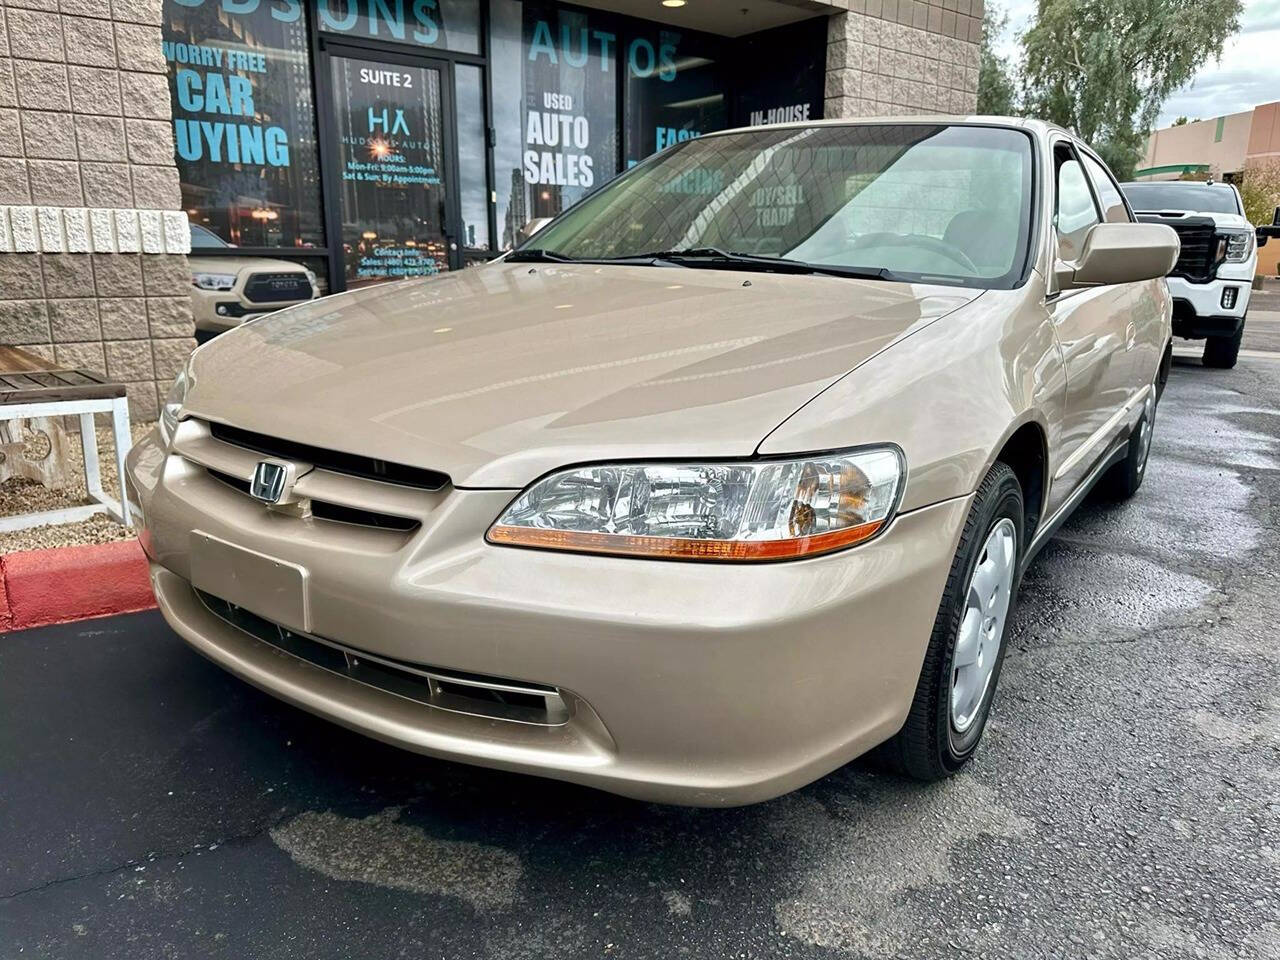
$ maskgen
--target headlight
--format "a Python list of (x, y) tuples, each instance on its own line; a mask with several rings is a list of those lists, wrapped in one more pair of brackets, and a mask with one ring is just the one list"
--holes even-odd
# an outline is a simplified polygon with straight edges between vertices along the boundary
[(166, 397), (161, 409), (159, 421), (160, 433), (166, 446), (170, 443), (178, 424), (179, 415), (193, 381), (190, 372), (190, 362), (189, 360), (179, 372)]
[(308, 268), (304, 268), (304, 271), (312, 290), (313, 296), (318, 292), (318, 277), (313, 271)]
[(197, 288), (214, 291), (229, 291), (234, 287), (236, 280), (236, 274), (230, 274), (199, 272), (192, 274), (192, 282)]
[(808, 556), (848, 547), (871, 538), (889, 522), (898, 501), (906, 466), (897, 447), (881, 447), (796, 459), (737, 463), (601, 465), (562, 470), (535, 483), (511, 503), (486, 534), (490, 543), (561, 550), (657, 558), (742, 561), (787, 559)]
[(1219, 232), (1225, 240), (1226, 247), (1225, 252), (1225, 261), (1238, 263), (1246, 261), (1253, 251), (1255, 234), (1253, 230), (1224, 230)]

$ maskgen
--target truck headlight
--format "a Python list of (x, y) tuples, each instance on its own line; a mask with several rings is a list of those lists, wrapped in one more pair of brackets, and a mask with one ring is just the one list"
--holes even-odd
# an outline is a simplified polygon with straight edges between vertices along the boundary
[(234, 287), (236, 280), (236, 274), (230, 274), (203, 272), (192, 273), (192, 282), (195, 287), (205, 290), (216, 291), (230, 291)]
[(1251, 230), (1224, 229), (1219, 232), (1226, 240), (1225, 261), (1236, 263), (1245, 262), (1253, 252), (1255, 240), (1255, 232)]
[(738, 462), (617, 464), (586, 466), (560, 471), (537, 481), (517, 497), (490, 528), (486, 539), (493, 544), (664, 559), (739, 561), (792, 559), (838, 550), (871, 539), (888, 524), (898, 503), (906, 470), (899, 448), (884, 446), (791, 459)]

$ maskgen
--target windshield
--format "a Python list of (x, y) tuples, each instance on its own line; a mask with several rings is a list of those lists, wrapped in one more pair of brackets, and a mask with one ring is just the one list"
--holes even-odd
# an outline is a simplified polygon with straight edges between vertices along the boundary
[[(1030, 137), (1009, 128), (915, 124), (884, 124), (765, 129), (693, 139), (664, 153), (602, 188), (531, 238), (522, 249), (572, 259), (604, 259), (689, 250), (776, 257), (835, 267), (883, 271), (886, 278), (1012, 288), (1022, 277), (1029, 235), (1032, 158)], [(757, 261), (740, 268), (769, 269)]]
[(190, 224), (191, 247), (196, 248), (225, 248), (231, 245), (203, 226), (196, 224)]
[(1241, 213), (1235, 192), (1230, 186), (1187, 182), (1125, 183), (1122, 188), (1134, 211), (1157, 211), (1168, 210), (1188, 212), (1237, 214)]

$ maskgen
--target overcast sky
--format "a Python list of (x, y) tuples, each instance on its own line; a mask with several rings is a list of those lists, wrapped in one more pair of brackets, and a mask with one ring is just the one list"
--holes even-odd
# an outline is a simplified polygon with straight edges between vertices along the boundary
[[(1158, 127), (1168, 126), (1178, 115), (1204, 119), (1247, 110), (1259, 104), (1280, 100), (1280, 57), (1276, 57), (1280, 42), (1280, 0), (1245, 0), (1240, 34), (1227, 42), (1220, 62), (1211, 61), (1205, 64), (1191, 83), (1174, 94), (1166, 101), (1157, 122)], [(1000, 6), (1009, 14), (1009, 27), (1001, 45), (1002, 51), (1016, 61), (1019, 51), (1017, 35), (1026, 28), (1036, 8), (1036, 0), (988, 0), (989, 4)]]

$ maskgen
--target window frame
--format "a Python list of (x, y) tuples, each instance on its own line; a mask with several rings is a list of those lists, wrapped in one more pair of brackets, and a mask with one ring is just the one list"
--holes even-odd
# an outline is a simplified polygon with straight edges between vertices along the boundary
[(1095, 188), (1081, 159), (1077, 140), (1068, 136), (1058, 135), (1051, 138), (1049, 144), (1049, 158), (1052, 163), (1052, 188), (1049, 224), (1053, 255), (1056, 260), (1061, 260), (1057, 219), (1059, 196), (1059, 175), (1060, 165), (1057, 160), (1057, 151), (1064, 147), (1079, 166), (1092, 202), (1097, 219), (1095, 225), (1105, 222), (1102, 207)]
[[(1093, 160), (1111, 183), (1116, 192), (1120, 197), (1130, 223), (1137, 222), (1135, 214), (1124, 191), (1108, 166), (1097, 154), (1086, 145), (1079, 143), (1079, 152), (1085, 158)], [(1088, 164), (1082, 164), (1086, 171), (1086, 177), (1094, 191), (1096, 200), (1101, 208), (1101, 197), (1097, 190), (1097, 185), (1093, 183), (1093, 178), (1088, 175)]]

